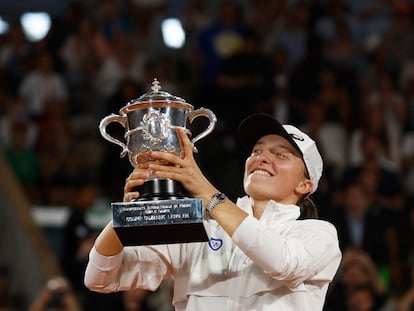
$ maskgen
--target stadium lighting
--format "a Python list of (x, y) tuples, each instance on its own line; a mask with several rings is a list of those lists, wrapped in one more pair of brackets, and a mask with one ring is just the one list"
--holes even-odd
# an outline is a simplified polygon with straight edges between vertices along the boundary
[(0, 15), (0, 35), (7, 33), (9, 29), (9, 25)]
[(44, 38), (47, 34), (51, 26), (51, 19), (49, 14), (45, 12), (28, 12), (22, 14), (20, 20), (22, 27), (27, 39), (33, 42), (38, 41)]
[(163, 39), (163, 40), (167, 47), (178, 49), (182, 47), (185, 43), (185, 32), (179, 19), (175, 18), (168, 18), (164, 20), (163, 21), (161, 27)]

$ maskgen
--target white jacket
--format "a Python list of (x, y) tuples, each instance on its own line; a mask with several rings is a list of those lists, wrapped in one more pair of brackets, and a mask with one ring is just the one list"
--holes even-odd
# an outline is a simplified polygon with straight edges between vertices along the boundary
[(237, 200), (237, 205), (251, 215), (242, 222), (231, 239), (213, 219), (206, 220), (205, 226), (210, 242), (149, 246), (127, 247), (119, 254), (111, 257), (102, 256), (93, 248), (90, 254), (90, 259), (85, 276), (85, 283), (88, 288), (102, 292), (118, 291), (138, 287), (155, 290), (164, 278), (172, 277), (174, 281), (174, 292), (173, 303), (177, 311), (186, 310), (208, 311), (215, 310), (256, 310), (313, 311), (322, 310), (327, 289), (337, 270), (341, 257), (336, 229), (330, 223), (320, 220), (297, 220), (300, 213), (299, 207), (295, 205), (283, 205), (270, 201), (260, 220), (253, 217), (251, 204), (248, 196)]

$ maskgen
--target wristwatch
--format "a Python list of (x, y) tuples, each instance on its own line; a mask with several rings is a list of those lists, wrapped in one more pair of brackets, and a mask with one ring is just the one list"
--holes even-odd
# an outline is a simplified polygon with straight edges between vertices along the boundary
[(221, 203), (227, 199), (226, 195), (220, 192), (216, 192), (212, 197), (208, 204), (207, 204), (205, 208), (209, 213), (213, 210), (215, 206)]

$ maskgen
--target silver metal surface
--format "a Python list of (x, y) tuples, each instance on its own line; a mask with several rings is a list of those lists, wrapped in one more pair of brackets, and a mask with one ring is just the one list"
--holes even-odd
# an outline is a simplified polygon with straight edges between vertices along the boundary
[[(120, 154), (121, 157), (128, 155), (130, 163), (134, 167), (138, 167), (143, 164), (152, 160), (149, 155), (151, 151), (156, 151), (169, 152), (181, 155), (181, 144), (178, 138), (177, 131), (178, 128), (183, 128), (191, 138), (192, 134), (188, 127), (197, 117), (204, 117), (208, 119), (209, 123), (206, 129), (190, 140), (196, 152), (195, 143), (212, 132), (217, 121), (215, 114), (211, 110), (204, 108), (195, 109), (183, 99), (161, 90), (161, 87), (157, 79), (154, 79), (151, 87), (152, 91), (143, 95), (137, 99), (130, 101), (127, 105), (120, 109), (120, 114), (112, 114), (102, 119), (99, 125), (99, 129), (102, 136), (110, 142), (120, 146), (122, 150)], [(107, 131), (107, 126), (112, 123), (117, 123), (125, 128), (124, 142), (110, 135)]]

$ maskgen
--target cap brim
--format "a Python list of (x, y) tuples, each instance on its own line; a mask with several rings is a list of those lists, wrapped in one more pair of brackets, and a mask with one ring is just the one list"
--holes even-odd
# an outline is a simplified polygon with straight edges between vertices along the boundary
[(238, 137), (241, 144), (247, 151), (251, 151), (253, 147), (260, 138), (266, 135), (278, 135), (284, 138), (290, 142), (302, 156), (302, 152), (291, 136), (287, 132), (284, 128), (282, 124), (269, 114), (263, 113), (258, 113), (249, 116), (244, 119), (240, 124), (238, 130)]

